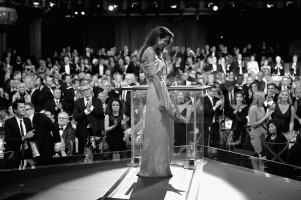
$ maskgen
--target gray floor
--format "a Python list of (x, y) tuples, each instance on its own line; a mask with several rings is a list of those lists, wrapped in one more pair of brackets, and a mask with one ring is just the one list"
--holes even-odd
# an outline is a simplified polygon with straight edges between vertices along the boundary
[[(126, 162), (112, 162), (104, 165), (99, 164), (97, 165), (92, 164), (85, 167), (77, 168), (66, 168), (60, 169), (55, 173), (47, 173), (43, 176), (31, 178), (31, 179), (17, 182), (0, 188), (0, 199), (13, 199), (48, 200), (73, 199), (94, 200), (102, 198), (127, 169)], [(193, 190), (199, 192), (197, 199), (216, 200), (297, 200), (301, 200), (301, 182), (291, 180), (269, 175), (265, 173), (252, 170), (248, 170), (219, 162), (209, 160), (204, 166), (202, 170), (198, 170), (197, 176), (199, 176), (199, 183), (191, 185), (198, 187)], [(149, 194), (142, 199), (151, 199), (160, 200), (167, 199), (167, 196), (162, 194), (181, 192), (180, 188), (174, 187), (172, 191), (170, 187), (162, 188), (162, 181), (157, 182), (148, 179), (146, 182), (138, 182), (132, 191), (143, 190)], [(126, 199), (137, 199), (137, 196), (129, 194)]]

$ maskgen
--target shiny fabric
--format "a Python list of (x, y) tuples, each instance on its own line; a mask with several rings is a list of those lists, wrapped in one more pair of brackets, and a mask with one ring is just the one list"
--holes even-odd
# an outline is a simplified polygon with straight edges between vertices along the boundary
[(149, 84), (149, 88), (147, 92), (146, 106), (145, 127), (143, 131), (143, 135), (142, 154), (140, 171), (137, 176), (146, 177), (171, 177), (172, 175), (170, 169), (170, 160), (173, 147), (174, 120), (170, 117), (166, 111), (159, 111), (159, 101), (155, 87), (151, 76), (156, 74), (159, 78), (161, 87), (166, 103), (167, 109), (172, 109), (172, 105), (165, 82), (161, 77), (161, 76), (165, 69), (165, 65), (163, 61), (158, 58), (154, 62), (146, 64), (143, 67), (147, 77), (150, 81)]

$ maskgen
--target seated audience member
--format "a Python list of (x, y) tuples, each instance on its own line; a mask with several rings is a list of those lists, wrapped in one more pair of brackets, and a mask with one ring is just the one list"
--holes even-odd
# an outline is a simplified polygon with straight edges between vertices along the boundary
[[(280, 125), (274, 120), (270, 120), (268, 123), (267, 127), (267, 131), (268, 135), (265, 141), (267, 146), (276, 154), (280, 153), (285, 146), (287, 144), (276, 144), (279, 143), (286, 143), (288, 142), (286, 138), (282, 133)], [(275, 160), (273, 161), (280, 162), (286, 161), (288, 151), (288, 147), (281, 155), (281, 160), (277, 159), (273, 159)], [(273, 153), (268, 150), (266, 152), (266, 158), (269, 160), (274, 158), (275, 156)]]
[(265, 142), (266, 154), (266, 159), (274, 162), (266, 162), (265, 164), (266, 168), (265, 170), (269, 173), (283, 176), (285, 170), (283, 165), (277, 163), (285, 163), (287, 159), (288, 151), (288, 146), (287, 139), (283, 136), (280, 125), (279, 125), (277, 121), (271, 120), (270, 120), (267, 127), (268, 133), (268, 137), (267, 137)]
[(59, 112), (58, 118), (59, 132), (61, 140), (60, 146), (60, 150), (59, 154), (63, 157), (73, 155), (74, 153), (75, 147), (74, 149), (75, 139), (75, 130), (72, 126), (69, 119), (69, 114), (65, 112), (61, 112), (60, 114)]

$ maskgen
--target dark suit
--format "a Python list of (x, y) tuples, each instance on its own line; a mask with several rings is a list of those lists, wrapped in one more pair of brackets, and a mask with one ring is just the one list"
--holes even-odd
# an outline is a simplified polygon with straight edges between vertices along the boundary
[(292, 68), (293, 64), (293, 62), (289, 63), (289, 68), (290, 74), (297, 76), (300, 76), (301, 67), (301, 63), (299, 62), (297, 62), (295, 63), (296, 69), (296, 73), (294, 73), (295, 70)]
[[(96, 136), (100, 137), (102, 136), (102, 132), (104, 129), (104, 115), (102, 102), (101, 100), (96, 98), (92, 98), (92, 104), (94, 108), (92, 112), (88, 115), (86, 115), (84, 111), (86, 108), (84, 98), (80, 98), (75, 102), (73, 116), (75, 121), (77, 121), (76, 134), (77, 137), (79, 141), (79, 152), (81, 155), (84, 151), (84, 149), (87, 139), (88, 136)], [(88, 127), (89, 122), (90, 123), (92, 128), (88, 128)]]
[[(234, 61), (231, 63), (230, 70), (233, 71), (236, 76), (240, 74), (240, 69), (238, 61), (236, 61), (238, 60)], [(246, 67), (244, 62), (243, 60), (241, 64), (242, 66), (242, 73), (246, 73), (247, 69), (246, 71)]]
[(42, 96), (43, 108), (45, 108), (48, 101), (54, 98), (50, 88), (48, 86), (44, 86), (41, 91)]
[[(14, 153), (14, 157), (16, 161), (20, 160), (22, 157), (22, 153), (21, 149), (22, 143), (24, 146), (24, 141), (22, 141), (22, 137), (20, 129), (16, 117), (8, 118), (5, 122), (5, 140), (7, 144), (6, 151), (13, 151)], [(23, 130), (25, 136), (27, 132), (32, 131), (32, 127), (30, 119), (24, 117), (23, 119), (26, 129), (27, 130)], [(27, 158), (31, 158), (32, 156), (29, 143), (28, 144), (28, 149), (24, 151), (25, 153), (24, 157)], [(30, 141), (34, 141), (35, 137), (34, 137), (30, 139)]]
[[(211, 64), (209, 64), (204, 67), (204, 71), (208, 72), (209, 71), (213, 71), (213, 65)], [(223, 72), (222, 66), (220, 64), (216, 64), (216, 71), (219, 72)]]
[(40, 112), (42, 109), (42, 100), (43, 100), (41, 91), (39, 89), (35, 89), (31, 94), (31, 102), (34, 106), (36, 112)]
[[(220, 136), (219, 135), (219, 116), (221, 115), (221, 111), (218, 107), (216, 110), (213, 110), (213, 106), (209, 97), (205, 95), (204, 100), (204, 143), (205, 145), (209, 145), (214, 147), (219, 147)], [(215, 105), (218, 100), (218, 98), (213, 98), (213, 104)], [(213, 123), (213, 118), (215, 119), (215, 123)], [(208, 143), (209, 140), (209, 144)]]
[(68, 87), (64, 96), (64, 101), (66, 109), (66, 112), (70, 114), (69, 115), (73, 113), (74, 105), (75, 93), (75, 89), (73, 87), (69, 87), (69, 89)]
[[(71, 74), (75, 74), (76, 72), (76, 66), (74, 64), (70, 63), (69, 64), (70, 71), (69, 69), (70, 72), (69, 75)], [(63, 74), (67, 74), (65, 68), (65, 64), (63, 64), (62, 66), (61, 64), (60, 73)]]
[[(62, 134), (61, 137), (62, 138), (63, 138), (65, 145), (65, 151), (67, 155), (73, 155), (74, 145), (72, 144), (74, 144), (76, 131), (71, 125), (72, 124), (68, 124), (65, 129), (64, 129)], [(72, 146), (73, 148), (71, 148)]]
[(49, 111), (54, 114), (54, 117), (57, 122), (58, 113), (59, 114), (62, 110), (66, 110), (66, 106), (64, 102), (65, 101), (59, 100), (60, 105), (61, 103), (62, 105), (62, 109), (58, 109), (56, 106), (55, 100), (53, 99), (50, 100), (46, 103), (45, 110)]
[(58, 127), (44, 114), (40, 113), (34, 113), (32, 120), (33, 127), (36, 139), (36, 144), (37, 144), (40, 155), (41, 158), (52, 157), (53, 157), (54, 153), (54, 145), (55, 143), (59, 143), (61, 141), (60, 138)]
[[(276, 74), (277, 76), (278, 72), (278, 68), (276, 69), (275, 70), (276, 65), (274, 65), (271, 69), (271, 74)], [(280, 76), (283, 76), (284, 74), (284, 65), (282, 62), (281, 65), (282, 69), (279, 69)]]

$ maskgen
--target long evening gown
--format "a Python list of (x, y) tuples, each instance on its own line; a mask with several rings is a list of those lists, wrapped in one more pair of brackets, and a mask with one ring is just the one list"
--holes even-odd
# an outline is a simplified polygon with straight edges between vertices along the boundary
[(165, 69), (165, 62), (157, 57), (155, 61), (147, 64), (144, 64), (143, 68), (145, 73), (149, 80), (149, 88), (147, 92), (146, 103), (146, 108), (145, 125), (143, 133), (142, 155), (140, 171), (137, 176), (146, 177), (170, 177), (172, 176), (170, 168), (170, 161), (173, 145), (174, 121), (172, 117), (168, 115), (167, 111), (159, 111), (159, 101), (155, 87), (153, 81), (150, 76), (157, 74), (160, 80), (160, 83), (164, 98), (165, 98), (166, 102), (167, 109), (171, 110), (173, 109), (166, 85), (165, 81), (161, 77), (161, 76)]

